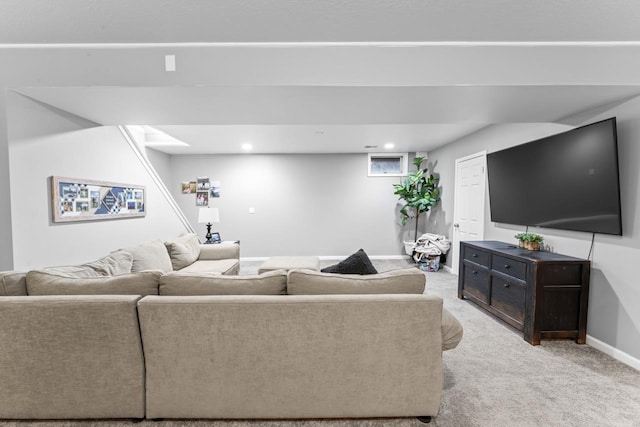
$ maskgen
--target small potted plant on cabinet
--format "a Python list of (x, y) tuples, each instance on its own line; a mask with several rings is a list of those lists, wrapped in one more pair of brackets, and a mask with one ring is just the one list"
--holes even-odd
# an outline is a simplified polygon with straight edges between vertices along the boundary
[(540, 245), (543, 241), (543, 237), (541, 235), (533, 233), (519, 233), (514, 236), (519, 240), (519, 246), (529, 250), (536, 251), (540, 249)]

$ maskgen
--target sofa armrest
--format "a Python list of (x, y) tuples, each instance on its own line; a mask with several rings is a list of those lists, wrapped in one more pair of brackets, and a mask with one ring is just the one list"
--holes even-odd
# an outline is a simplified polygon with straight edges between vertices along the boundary
[(224, 242), (219, 244), (200, 244), (200, 254), (198, 260), (210, 260), (233, 259), (239, 259), (240, 250), (240, 246), (238, 243), (228, 242)]
[(10, 271), (2, 271), (0, 274), (0, 296), (20, 296), (27, 295), (26, 286), (26, 273), (22, 272)]

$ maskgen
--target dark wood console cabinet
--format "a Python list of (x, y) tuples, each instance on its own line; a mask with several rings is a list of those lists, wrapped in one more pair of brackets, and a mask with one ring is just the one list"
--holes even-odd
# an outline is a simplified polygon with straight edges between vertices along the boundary
[(532, 345), (538, 345), (541, 339), (572, 338), (579, 344), (585, 344), (590, 270), (590, 261), (543, 251), (531, 251), (506, 243), (495, 241), (468, 241), (460, 243), (460, 255), (458, 289), (458, 297), (462, 299), (466, 298), (517, 329), (523, 331), (524, 339)]

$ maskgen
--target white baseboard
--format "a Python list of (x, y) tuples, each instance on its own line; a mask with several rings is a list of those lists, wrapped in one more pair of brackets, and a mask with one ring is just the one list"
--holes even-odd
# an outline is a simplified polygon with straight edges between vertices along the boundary
[(640, 360), (614, 347), (588, 335), (586, 337), (586, 344), (602, 352), (627, 365), (639, 371), (640, 371)]
[(445, 271), (452, 274), (458, 275), (458, 272), (454, 272), (452, 268), (451, 267), (447, 265), (443, 265), (442, 268)]
[(257, 261), (265, 261), (269, 258), (267, 257), (240, 257), (240, 261), (246, 261), (250, 262)]
[(369, 256), (370, 259), (375, 260), (405, 260), (409, 258), (409, 255), (382, 255), (376, 256), (378, 255), (372, 255), (374, 256)]

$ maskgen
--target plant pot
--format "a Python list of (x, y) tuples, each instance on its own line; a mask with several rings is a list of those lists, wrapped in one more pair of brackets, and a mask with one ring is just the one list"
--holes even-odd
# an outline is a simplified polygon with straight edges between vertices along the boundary
[(539, 242), (524, 242), (524, 245), (525, 249), (533, 251), (538, 251), (540, 246)]
[(521, 240), (517, 241), (519, 242), (519, 247), (521, 248), (525, 248), (525, 242)]
[(413, 249), (415, 242), (413, 241), (403, 241), (406, 255), (407, 255), (411, 256), (413, 253)]

